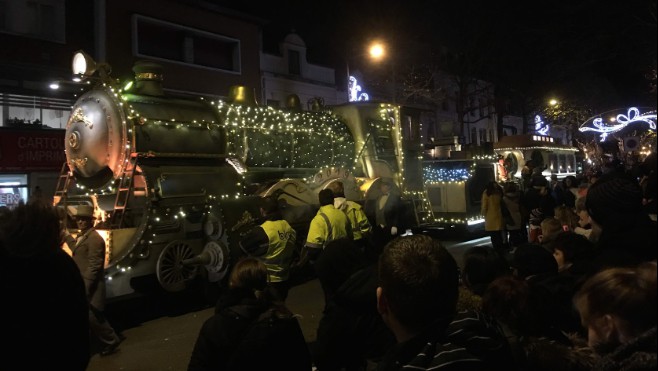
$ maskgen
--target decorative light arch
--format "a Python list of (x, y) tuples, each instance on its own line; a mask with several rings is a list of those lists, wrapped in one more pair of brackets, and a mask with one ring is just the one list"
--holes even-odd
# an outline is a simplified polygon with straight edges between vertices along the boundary
[[(612, 134), (621, 130), (633, 123), (643, 123), (648, 124), (650, 130), (656, 131), (656, 120), (657, 116), (655, 110), (650, 110), (640, 114), (640, 108), (636, 107), (632, 107), (623, 113), (614, 114), (621, 110), (615, 110), (606, 112), (590, 118), (583, 123), (579, 128), (580, 132), (592, 131), (595, 132), (600, 133), (600, 141), (602, 142), (606, 140), (608, 135)], [(604, 117), (613, 114), (613, 116), (606, 121)]]

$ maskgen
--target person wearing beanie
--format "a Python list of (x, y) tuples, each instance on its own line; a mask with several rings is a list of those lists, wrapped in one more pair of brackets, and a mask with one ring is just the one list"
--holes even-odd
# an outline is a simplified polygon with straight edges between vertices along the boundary
[(658, 243), (656, 233), (656, 222), (652, 221), (642, 207), (642, 191), (638, 182), (634, 179), (622, 174), (614, 173), (602, 177), (589, 188), (586, 200), (586, 206), (593, 225), (599, 226), (601, 232), (597, 242), (598, 256), (596, 260), (598, 269), (621, 266), (630, 266), (649, 261), (656, 260), (656, 247)]

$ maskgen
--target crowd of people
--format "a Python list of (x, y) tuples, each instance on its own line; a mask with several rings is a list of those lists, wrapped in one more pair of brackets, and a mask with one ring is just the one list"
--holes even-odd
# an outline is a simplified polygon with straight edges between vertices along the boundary
[[(536, 177), (526, 190), (514, 184), (489, 184), (482, 197), (482, 209), (492, 246), (475, 246), (466, 252), (461, 267), (439, 240), (425, 235), (401, 236), (402, 203), (391, 182), (381, 181), (375, 196), (363, 205), (346, 199), (341, 183), (333, 185), (318, 193), (320, 207), (311, 224), (300, 254), (295, 256), (297, 234), (282, 217), (277, 199), (263, 197), (260, 210), (264, 221), (239, 242), (245, 256), (232, 265), (227, 287), (215, 305), (214, 314), (202, 324), (189, 363), (188, 370), (253, 370), (260, 369), (361, 371), (376, 370), (654, 370), (658, 367), (656, 323), (656, 223), (647, 207), (647, 191), (637, 179), (618, 171), (599, 176), (585, 191), (572, 179), (554, 183)], [(56, 365), (68, 370), (86, 370), (91, 354), (90, 334), (101, 342), (101, 356), (115, 353), (122, 340), (103, 315), (103, 282), (104, 244), (93, 228), (93, 213), (81, 206), (72, 212), (81, 231), (74, 239), (63, 227), (56, 209), (34, 201), (0, 213), (0, 283), (10, 305), (0, 306), (3, 332), (11, 342), (3, 350), (3, 362), (29, 368)], [(306, 343), (297, 318), (286, 306), (291, 270), (297, 265), (311, 265), (323, 292), (324, 308), (315, 343)], [(47, 344), (39, 358), (30, 356), (36, 344)], [(62, 242), (67, 241), (71, 255), (62, 251)]]

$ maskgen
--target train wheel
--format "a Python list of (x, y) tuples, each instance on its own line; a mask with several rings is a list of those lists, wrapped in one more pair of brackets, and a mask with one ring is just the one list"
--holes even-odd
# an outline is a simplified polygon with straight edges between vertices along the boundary
[(196, 255), (192, 250), (188, 244), (182, 241), (172, 241), (163, 249), (158, 258), (156, 269), (157, 278), (163, 289), (169, 292), (178, 292), (187, 288), (189, 284), (197, 275), (198, 269), (196, 266), (182, 265), (183, 260), (190, 259)]

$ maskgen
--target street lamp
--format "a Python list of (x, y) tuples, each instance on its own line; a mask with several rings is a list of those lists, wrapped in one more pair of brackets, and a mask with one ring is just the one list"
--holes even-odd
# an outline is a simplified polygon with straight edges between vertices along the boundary
[(559, 102), (555, 99), (551, 99), (550, 98), (549, 103), (552, 106), (556, 106), (558, 103)]
[[(387, 58), (387, 48), (385, 43), (378, 40), (374, 40), (370, 45), (368, 49), (369, 55), (372, 60), (378, 62), (382, 61)], [(391, 64), (392, 74), (392, 84), (393, 92), (392, 97), (393, 103), (396, 103), (396, 79), (395, 62), (394, 58), (389, 58)]]

